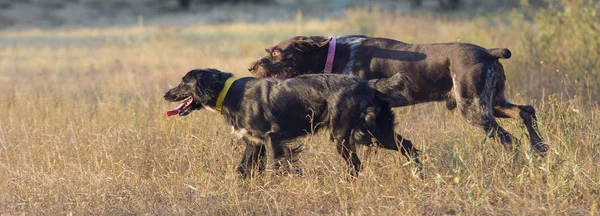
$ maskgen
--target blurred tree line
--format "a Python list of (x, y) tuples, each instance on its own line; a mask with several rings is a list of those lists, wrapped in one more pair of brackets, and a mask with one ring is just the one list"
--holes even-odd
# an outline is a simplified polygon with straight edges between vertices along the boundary
[[(441, 8), (447, 10), (452, 10), (457, 9), (461, 2), (461, 0), (437, 0)], [(423, 0), (411, 0), (412, 5), (416, 7), (421, 7), (423, 2)]]
[[(266, 3), (270, 3), (276, 1), (274, 0), (196, 0), (193, 2), (206, 3), (236, 3), (245, 2)], [(461, 0), (434, 0), (437, 1), (442, 8), (443, 9), (448, 10), (452, 10), (457, 9), (461, 2)], [(191, 4), (193, 0), (178, 0), (181, 8), (186, 9), (190, 8)], [(423, 3), (423, 0), (410, 0), (413, 6), (417, 7), (421, 7)]]
[[(274, 2), (274, 0), (196, 0), (193, 2), (208, 3), (233, 3), (248, 2), (265, 3)], [(178, 0), (179, 2), (180, 7), (184, 9), (188, 9), (191, 6), (192, 0)]]

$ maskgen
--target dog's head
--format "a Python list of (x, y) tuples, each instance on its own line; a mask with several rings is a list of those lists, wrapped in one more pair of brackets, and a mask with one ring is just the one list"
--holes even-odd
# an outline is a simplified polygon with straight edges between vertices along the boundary
[(170, 102), (182, 102), (179, 106), (167, 112), (167, 116), (171, 116), (177, 114), (181, 116), (187, 115), (193, 111), (204, 108), (211, 109), (215, 108), (216, 101), (221, 91), (224, 87), (225, 81), (233, 75), (230, 73), (225, 73), (215, 69), (195, 69), (190, 71), (182, 78), (182, 82), (177, 86), (167, 91), (164, 96), (164, 99)]
[(319, 36), (312, 36), (308, 37), (302, 36), (298, 36), (285, 40), (274, 46), (266, 49), (267, 55), (251, 63), (248, 69), (254, 76), (261, 77), (270, 77), (289, 78), (308, 73), (317, 73), (321, 71), (311, 71), (311, 64), (314, 62), (308, 61), (309, 57), (315, 55), (315, 52), (324, 49), (331, 39), (331, 38)]

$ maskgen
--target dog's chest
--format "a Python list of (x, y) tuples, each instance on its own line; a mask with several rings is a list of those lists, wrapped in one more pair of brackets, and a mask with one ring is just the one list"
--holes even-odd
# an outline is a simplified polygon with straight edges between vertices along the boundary
[(248, 130), (244, 128), (237, 128), (233, 126), (231, 127), (232, 131), (231, 133), (239, 139), (245, 138), (254, 143), (261, 143), (263, 142), (262, 138), (254, 136)]
[(240, 129), (236, 129), (233, 125), (231, 128), (231, 131), (232, 129), (231, 134), (232, 134), (238, 138), (240, 138), (240, 139), (244, 137), (244, 136), (249, 134), (248, 130), (244, 128)]

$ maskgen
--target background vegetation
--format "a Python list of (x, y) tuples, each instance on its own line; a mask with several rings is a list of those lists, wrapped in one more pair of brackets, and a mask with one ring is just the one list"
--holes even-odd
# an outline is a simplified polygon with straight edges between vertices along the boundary
[[(145, 26), (62, 29), (1, 31), (0, 39), (0, 214), (228, 214), (295, 214), (353, 214), (362, 215), (453, 214), (530, 215), (553, 214), (598, 215), (600, 195), (599, 98), (600, 3), (584, 0), (551, 1), (543, 9), (527, 5), (509, 12), (492, 12), (467, 18), (427, 13), (406, 14), (374, 8), (356, 8), (345, 11), (344, 17), (319, 20), (296, 13), (289, 21), (258, 23), (235, 22), (223, 24), (180, 26)], [(242, 182), (234, 171), (244, 149), (229, 133), (220, 116), (203, 111), (184, 117), (165, 118), (164, 112), (175, 105), (162, 101), (164, 91), (177, 84), (184, 73), (193, 68), (212, 67), (246, 76), (245, 67), (262, 54), (267, 46), (294, 35), (339, 35), (362, 34), (393, 38), (412, 43), (450, 42), (471, 42), (487, 47), (508, 47), (514, 56), (503, 62), (508, 79), (508, 95), (515, 103), (532, 103), (537, 109), (541, 133), (551, 147), (547, 158), (535, 158), (528, 144), (524, 127), (518, 121), (502, 120), (501, 125), (525, 142), (513, 153), (506, 152), (495, 140), (486, 140), (483, 134), (463, 121), (458, 113), (447, 111), (444, 104), (432, 103), (397, 109), (398, 131), (412, 140), (423, 153), (426, 178), (421, 181), (412, 177), (403, 157), (399, 153), (382, 150), (369, 154), (361, 148), (360, 155), (365, 165), (357, 181), (347, 181), (343, 162), (325, 136), (317, 134), (299, 140), (307, 147), (301, 158), (305, 176), (275, 176), (268, 174)]]

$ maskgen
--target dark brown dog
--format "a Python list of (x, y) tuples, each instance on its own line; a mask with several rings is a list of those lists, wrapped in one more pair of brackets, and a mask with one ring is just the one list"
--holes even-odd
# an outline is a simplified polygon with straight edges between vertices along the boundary
[[(548, 148), (537, 133), (535, 109), (530, 105), (514, 105), (505, 98), (505, 75), (502, 64), (497, 60), (510, 58), (511, 54), (509, 50), (504, 48), (486, 49), (476, 45), (466, 43), (410, 44), (390, 39), (361, 36), (342, 36), (336, 38), (332, 73), (353, 75), (368, 79), (374, 79), (391, 76), (399, 71), (404, 71), (411, 81), (411, 86), (398, 92), (405, 96), (409, 101), (392, 102), (393, 107), (404, 106), (433, 101), (445, 101), (449, 110), (458, 107), (461, 113), (468, 122), (483, 129), (489, 136), (499, 138), (506, 149), (512, 149), (514, 137), (502, 128), (493, 117), (521, 119), (527, 128), (532, 147), (539, 153), (543, 155)], [(283, 41), (267, 50), (268, 55), (252, 63), (248, 68), (251, 73), (260, 77), (293, 77), (303, 74), (323, 73), (331, 44), (332, 38), (319, 36), (298, 36)]]

